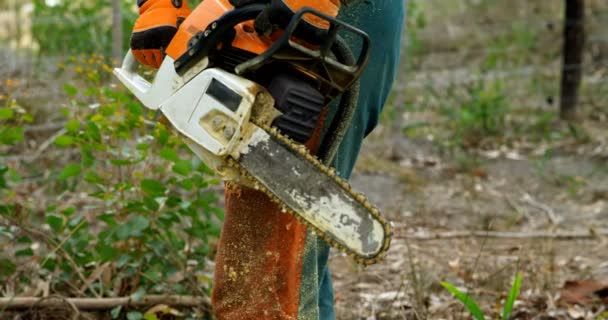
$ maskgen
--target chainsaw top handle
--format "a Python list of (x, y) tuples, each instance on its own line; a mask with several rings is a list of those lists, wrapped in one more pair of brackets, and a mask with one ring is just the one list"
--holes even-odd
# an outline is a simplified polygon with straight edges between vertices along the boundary
[(190, 67), (202, 59), (209, 56), (212, 51), (217, 49), (218, 45), (229, 46), (235, 36), (236, 31), (234, 27), (243, 22), (255, 19), (262, 11), (266, 6), (263, 4), (251, 4), (228, 11), (215, 21), (209, 24), (204, 30), (197, 33), (188, 41), (188, 49), (179, 57), (174, 61), (174, 66), (178, 74), (182, 74), (187, 71)]
[[(368, 62), (370, 50), (370, 39), (365, 32), (330, 16), (308, 7), (305, 7), (296, 12), (280, 37), (263, 53), (247, 61), (236, 66), (235, 70), (237, 74), (244, 74), (258, 69), (267, 63), (280, 61), (285, 62), (323, 82), (341, 93), (345, 92), (360, 76)], [(320, 46), (304, 46), (294, 34), (301, 24), (305, 23), (304, 15), (313, 15), (328, 23), (329, 28), (319, 41)], [(340, 51), (337, 47), (344, 48), (345, 41), (338, 35), (339, 30), (350, 36), (360, 39), (361, 49), (353, 64), (347, 63), (343, 60), (336, 57), (336, 51)]]

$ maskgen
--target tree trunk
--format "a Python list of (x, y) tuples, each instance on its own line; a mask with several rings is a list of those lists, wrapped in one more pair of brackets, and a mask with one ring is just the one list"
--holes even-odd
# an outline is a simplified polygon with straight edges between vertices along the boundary
[(114, 61), (114, 64), (120, 64), (122, 60), (123, 56), (122, 49), (122, 23), (121, 4), (121, 0), (112, 0), (112, 53), (112, 57)]
[(574, 120), (577, 116), (577, 107), (579, 96), (579, 90), (581, 85), (583, 54), (585, 40), (584, 21), (585, 9), (584, 0), (565, 0), (565, 14), (564, 33), (563, 56), (563, 62), (561, 84), (560, 117), (564, 120)]

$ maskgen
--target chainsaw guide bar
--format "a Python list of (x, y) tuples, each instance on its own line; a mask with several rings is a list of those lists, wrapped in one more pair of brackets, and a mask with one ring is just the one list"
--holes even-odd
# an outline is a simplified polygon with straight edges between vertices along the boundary
[(280, 133), (277, 129), (251, 119), (251, 122), (257, 126), (247, 143), (243, 143), (238, 161), (228, 156), (228, 164), (239, 171), (240, 175), (253, 182), (253, 187), (264, 193), (285, 212), (289, 212), (331, 246), (349, 255), (358, 263), (364, 265), (375, 264), (384, 257), (390, 245), (391, 226), (381, 215), (379, 210), (371, 204), (363, 194), (356, 193), (347, 182), (336, 175), (334, 169), (328, 167), (308, 152), (306, 148)]

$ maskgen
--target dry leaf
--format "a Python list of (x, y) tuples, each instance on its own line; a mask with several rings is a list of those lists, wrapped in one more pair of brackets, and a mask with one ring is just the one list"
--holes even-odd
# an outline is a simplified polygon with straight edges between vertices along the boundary
[(595, 280), (588, 280), (586, 281), (566, 281), (562, 289), (560, 289), (560, 302), (567, 304), (592, 305), (599, 300), (608, 306), (608, 283)]

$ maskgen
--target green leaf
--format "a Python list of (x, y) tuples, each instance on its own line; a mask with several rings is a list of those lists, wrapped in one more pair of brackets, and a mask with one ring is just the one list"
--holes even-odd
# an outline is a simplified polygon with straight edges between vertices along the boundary
[(502, 320), (506, 320), (510, 317), (514, 303), (517, 298), (519, 294), (520, 289), (522, 280), (522, 276), (521, 272), (518, 272), (515, 278), (509, 293), (509, 295), (505, 303), (505, 304), (502, 315)]
[(95, 160), (95, 159), (92, 152), (89, 147), (83, 146), (80, 151), (81, 158), (81, 162), (84, 167), (90, 167), (94, 164)]
[(190, 161), (182, 160), (177, 160), (173, 166), (173, 172), (185, 176), (189, 175), (192, 171), (192, 164)]
[(9, 260), (5, 258), (0, 258), (0, 276), (9, 276), (13, 274), (16, 270), (16, 266), (14, 263)]
[(45, 222), (50, 226), (55, 233), (59, 233), (63, 232), (65, 220), (60, 216), (59, 216), (52, 214), (47, 214), (45, 218)]
[(143, 319), (146, 320), (159, 320), (155, 313), (147, 313), (145, 314)]
[(76, 212), (76, 208), (72, 206), (67, 208), (66, 208), (60, 211), (61, 214), (65, 216), (70, 216), (74, 213)]
[(137, 311), (129, 311), (126, 316), (128, 320), (141, 320), (143, 317), (142, 313)]
[(98, 242), (96, 246), (96, 250), (99, 255), (99, 258), (103, 261), (110, 261), (115, 259), (118, 253), (118, 251), (113, 247), (111, 243), (102, 242)]
[(138, 116), (142, 114), (143, 113), (143, 109), (141, 103), (135, 102), (132, 101), (132, 102), (127, 103), (123, 106), (128, 110), (134, 115)]
[(73, 164), (68, 164), (62, 171), (59, 176), (59, 179), (64, 180), (68, 178), (76, 176), (80, 174), (82, 170), (80, 165), (71, 163)]
[(15, 252), (15, 256), (18, 257), (33, 256), (34, 254), (33, 250), (32, 249), (28, 247), (28, 248), (23, 249)]
[(10, 168), (7, 173), (8, 176), (10, 180), (11, 181), (15, 183), (19, 183), (23, 180), (22, 179), (18, 171), (12, 168)]
[(98, 175), (96, 171), (87, 171), (84, 176), (84, 180), (90, 183), (101, 183), (102, 181), (101, 177)]
[(101, 141), (101, 133), (99, 127), (94, 122), (90, 121), (89, 121), (86, 128), (85, 132), (88, 138), (94, 141), (99, 142)]
[(130, 255), (122, 254), (118, 257), (117, 262), (117, 267), (120, 268), (121, 268), (127, 264), (131, 259)]
[(81, 216), (76, 216), (74, 217), (68, 221), (68, 226), (73, 228), (79, 226), (79, 228), (83, 226), (80, 224), (83, 223), (83, 217)]
[(477, 320), (485, 320), (483, 313), (477, 304), (472, 297), (465, 293), (460, 291), (456, 287), (451, 284), (447, 282), (440, 282), (441, 285), (455, 296), (459, 300), (460, 300), (467, 309), (473, 316)]
[(122, 308), (122, 306), (118, 306), (114, 308), (110, 312), (112, 319), (117, 319), (119, 316), (121, 312)]
[(146, 293), (146, 292), (145, 288), (141, 287), (140, 286), (135, 292), (130, 295), (130, 298), (134, 301), (140, 301), (142, 298)]
[(181, 187), (185, 189), (186, 190), (192, 190), (193, 186), (193, 180), (188, 178), (189, 179), (185, 179), (180, 182)]
[(0, 163), (0, 189), (6, 188), (7, 186), (6, 181), (4, 177), (4, 174), (8, 171), (8, 167), (2, 163)]
[(2, 107), (4, 108), (0, 108), (0, 120), (5, 120), (12, 119), (14, 115), (14, 111), (10, 108)]
[(71, 85), (66, 83), (63, 88), (66, 93), (68, 96), (72, 96), (76, 95), (78, 91), (77, 88)]
[(163, 125), (159, 123), (157, 126), (156, 137), (158, 141), (161, 145), (165, 145), (168, 142), (169, 138), (169, 134), (167, 130)]
[(9, 127), (5, 128), (0, 128), (0, 140), (0, 144), (3, 144), (12, 145), (23, 140), (23, 127)]
[(158, 195), (162, 195), (165, 193), (166, 189), (164, 185), (159, 181), (157, 180), (147, 179), (143, 179), (141, 182), (141, 189), (146, 193), (153, 196)]
[(175, 162), (179, 160), (179, 157), (177, 153), (174, 149), (165, 147), (164, 148), (160, 150), (159, 155), (163, 159)]
[(121, 224), (116, 227), (116, 235), (118, 239), (122, 240), (127, 239), (130, 235), (130, 230), (128, 224)]
[(149, 271), (144, 272), (145, 277), (152, 280), (152, 281), (157, 282), (162, 280), (162, 275), (160, 272), (152, 270), (147, 270)]
[(120, 225), (116, 228), (116, 234), (119, 239), (125, 239), (131, 237), (139, 237), (144, 233), (142, 232), (149, 227), (150, 223), (148, 219), (142, 216), (136, 216), (132, 218), (132, 219), (125, 223)]
[(160, 208), (160, 204), (154, 199), (156, 198), (148, 197), (144, 197), (143, 202), (143, 203), (145, 206), (147, 208), (152, 211), (156, 211)]
[(70, 133), (74, 134), (78, 133), (80, 126), (80, 121), (76, 120), (77, 119), (72, 119), (65, 125), (65, 129)]
[(109, 161), (111, 162), (110, 163), (117, 166), (129, 165), (133, 163), (133, 161), (132, 160), (122, 159), (113, 159)]
[[(17, 239), (17, 243), (26, 244), (31, 244), (32, 242), (31, 238), (30, 238), (27, 236), (22, 236)], [(0, 230), (2, 229), (1, 227)]]
[(148, 219), (142, 216), (136, 216), (130, 220), (128, 224), (130, 225), (131, 230), (130, 234), (133, 236), (140, 236), (144, 230), (145, 230), (149, 227), (150, 223)]
[(139, 143), (138, 145), (137, 143), (136, 149), (141, 151), (145, 151), (149, 149), (150, 148), (150, 144), (148, 143)]
[(104, 222), (110, 226), (112, 227), (117, 225), (116, 218), (115, 214), (112, 212), (105, 212), (97, 216), (97, 220), (103, 221)]
[(56, 138), (55, 141), (54, 141), (57, 146), (64, 147), (74, 144), (74, 138), (70, 136), (65, 135), (61, 135)]

